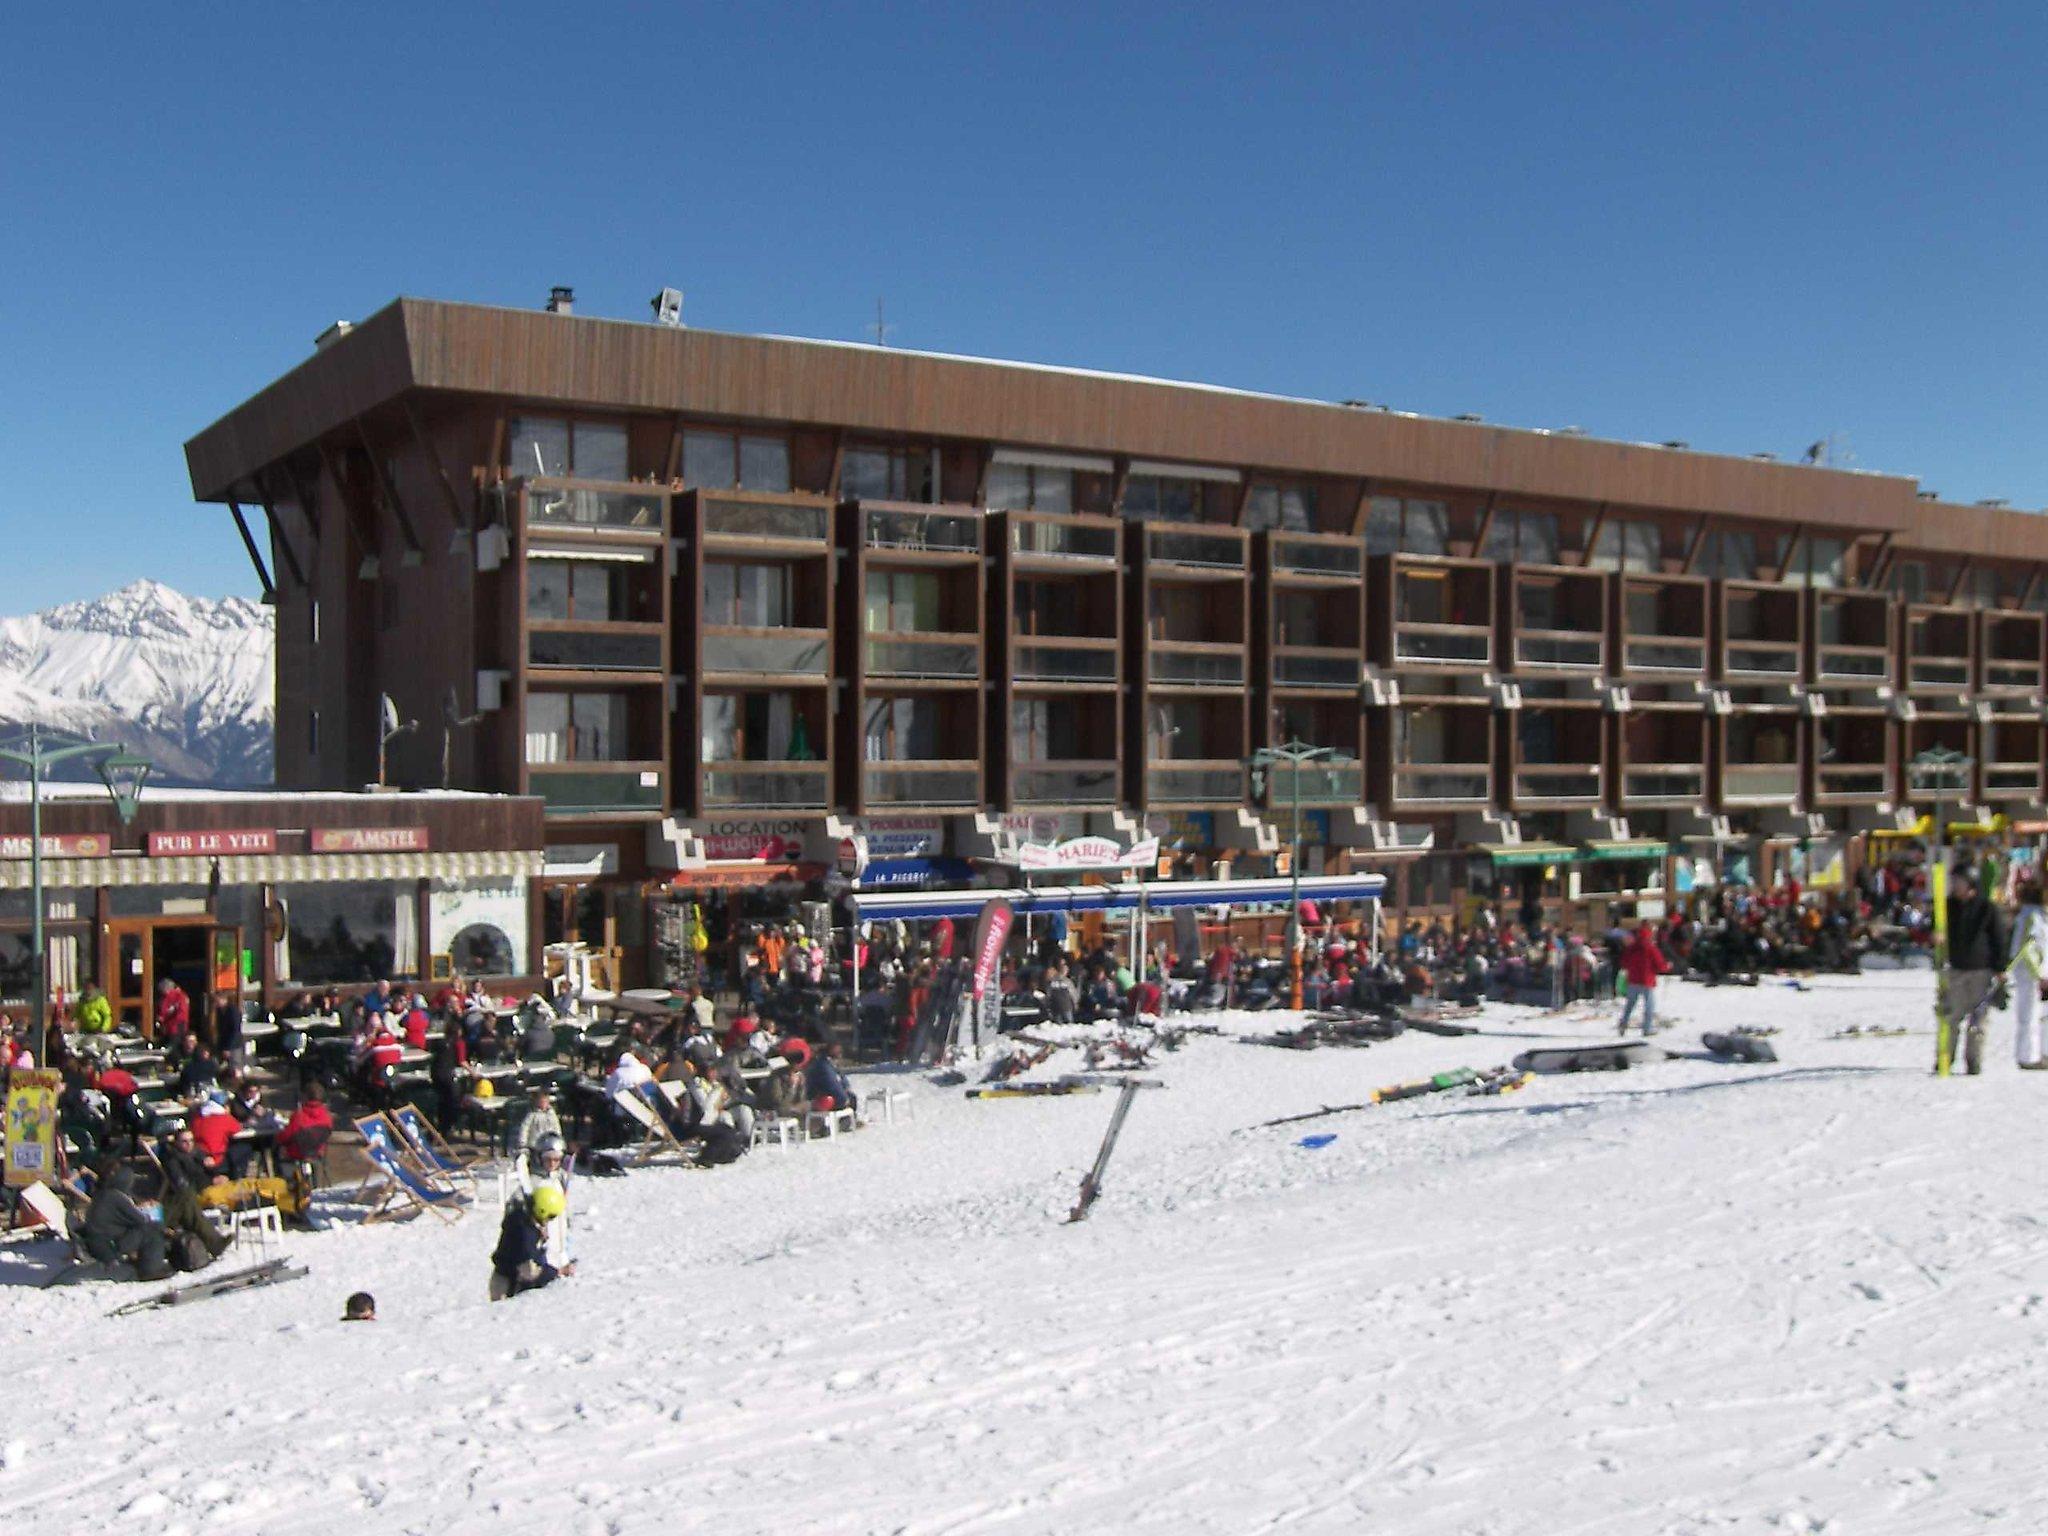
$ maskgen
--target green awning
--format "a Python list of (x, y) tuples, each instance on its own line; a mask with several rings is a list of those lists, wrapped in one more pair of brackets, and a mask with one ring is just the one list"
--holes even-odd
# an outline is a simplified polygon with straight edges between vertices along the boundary
[(1540, 866), (1571, 863), (1578, 857), (1578, 850), (1564, 845), (1548, 844), (1525, 844), (1484, 849), (1497, 868)]
[(1670, 850), (1665, 841), (1640, 839), (1635, 840), (1594, 840), (1587, 843), (1581, 856), (1587, 862), (1622, 860), (1663, 859)]

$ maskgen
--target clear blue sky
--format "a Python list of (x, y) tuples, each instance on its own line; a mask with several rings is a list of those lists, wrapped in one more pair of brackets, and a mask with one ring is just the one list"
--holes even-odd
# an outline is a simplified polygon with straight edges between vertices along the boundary
[(413, 4), (25, 7), (9, 11), (0, 150), (0, 517), (10, 569), (0, 613), (91, 594), (147, 574), (202, 594), (255, 589), (225, 513), (191, 504), (181, 442), (300, 359), (329, 321), (363, 316), (399, 293), (524, 305), (567, 282), (586, 312), (641, 318), (657, 286), (685, 288), (687, 321), (704, 327), (861, 339), (885, 297), (893, 344), (1143, 372), (1519, 424), (1790, 456), (1829, 433), (1859, 466), (1916, 473), (1946, 496), (2048, 503), (2043, 362), (2048, 261), (2048, 16), (2038, 4), (1703, 7), (1688, 21), (1655, 6), (1260, 6), (821, 8)]

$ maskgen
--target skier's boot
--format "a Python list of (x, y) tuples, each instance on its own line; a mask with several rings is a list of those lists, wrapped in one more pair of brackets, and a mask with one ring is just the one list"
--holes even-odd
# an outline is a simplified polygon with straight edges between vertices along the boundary
[(1981, 1075), (1984, 1036), (1984, 1027), (1981, 1022), (1973, 1022), (1966, 1030), (1964, 1049), (1965, 1070), (1968, 1075)]

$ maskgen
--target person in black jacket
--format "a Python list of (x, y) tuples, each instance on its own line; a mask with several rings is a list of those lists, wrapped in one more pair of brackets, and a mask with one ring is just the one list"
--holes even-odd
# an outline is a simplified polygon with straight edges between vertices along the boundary
[(1985, 1030), (1982, 1007), (2005, 966), (2010, 941), (2003, 913), (1982, 893), (1974, 870), (1964, 864), (1952, 876), (1946, 909), (1948, 957), (1946, 1012), (1952, 1027), (1968, 1021), (1964, 1030), (1963, 1049), (1966, 1071), (1973, 1075), (1980, 1073)]
[(502, 1300), (549, 1284), (561, 1276), (574, 1276), (574, 1262), (566, 1263), (558, 1270), (547, 1262), (545, 1224), (563, 1216), (567, 1202), (560, 1186), (550, 1181), (541, 1183), (527, 1200), (514, 1200), (507, 1205), (497, 1246), (492, 1257), (493, 1270), (489, 1293), (492, 1300)]
[(139, 1279), (150, 1281), (165, 1279), (172, 1271), (167, 1255), (165, 1228), (145, 1216), (133, 1199), (134, 1171), (125, 1164), (115, 1164), (104, 1173), (80, 1233), (80, 1244), (91, 1257), (103, 1263), (133, 1262)]

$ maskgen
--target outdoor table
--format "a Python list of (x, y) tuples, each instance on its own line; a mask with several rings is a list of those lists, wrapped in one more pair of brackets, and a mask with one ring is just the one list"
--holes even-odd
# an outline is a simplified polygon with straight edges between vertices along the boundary
[(460, 1124), (473, 1141), (480, 1131), (486, 1143), (494, 1152), (501, 1151), (509, 1156), (509, 1144), (513, 1120), (510, 1112), (515, 1100), (507, 1097), (497, 1096), (480, 1099), (470, 1095), (463, 1101)]
[(249, 1149), (252, 1154), (250, 1166), (260, 1166), (272, 1176), (276, 1176), (276, 1144), (281, 1127), (274, 1126), (260, 1127), (246, 1126), (232, 1135), (232, 1142)]

